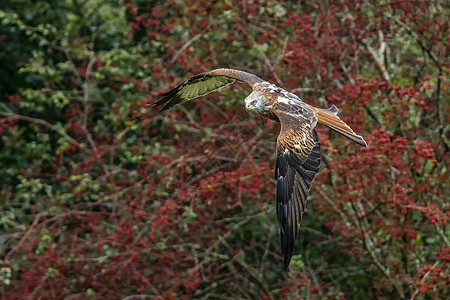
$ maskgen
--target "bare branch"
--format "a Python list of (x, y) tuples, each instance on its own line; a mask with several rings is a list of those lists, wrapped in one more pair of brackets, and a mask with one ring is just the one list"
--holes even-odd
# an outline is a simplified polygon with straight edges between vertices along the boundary
[(71, 143), (83, 148), (81, 144), (62, 130), (55, 125), (52, 124), (44, 120), (30, 117), (13, 113), (8, 113), (0, 112), (0, 115), (5, 116), (7, 120), (22, 120), (37, 124), (42, 125), (56, 132), (62, 136), (70, 141)]
[(171, 61), (171, 63), (174, 63), (177, 59), (190, 45), (201, 37), (204, 33), (205, 32), (202, 32), (196, 35), (185, 43), (181, 48), (181, 49), (176, 52)]
[(8, 252), (4, 259), (5, 261), (9, 261), (14, 254), (26, 241), (32, 232), (39, 222), (41, 215), (42, 214), (37, 214), (33, 222), (25, 234), (16, 246)]
[[(420, 283), (424, 283), (429, 276), (432, 270), (438, 266), (440, 261), (439, 260), (434, 263), (434, 264), (422, 278), (420, 282)], [(418, 295), (420, 291), (420, 287), (418, 287), (415, 291), (411, 297), (411, 300), (412, 300)]]

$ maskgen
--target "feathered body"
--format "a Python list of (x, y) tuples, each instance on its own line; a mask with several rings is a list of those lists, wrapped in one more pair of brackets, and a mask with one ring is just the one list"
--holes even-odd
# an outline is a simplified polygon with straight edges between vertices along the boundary
[(351, 128), (338, 117), (338, 110), (334, 105), (327, 109), (315, 108), (305, 103), (296, 95), (261, 79), (255, 75), (242, 71), (230, 69), (218, 69), (196, 75), (164, 94), (162, 99), (155, 104), (155, 106), (164, 105), (162, 111), (176, 105), (208, 94), (231, 84), (236, 80), (245, 82), (252, 87), (252, 92), (244, 99), (247, 110), (256, 112), (273, 120), (281, 123), (281, 129), (277, 141), (276, 154), (275, 177), (277, 181), (276, 204), (277, 218), (280, 229), (280, 241), (285, 267), (288, 268), (293, 252), (295, 239), (298, 234), (308, 195), (313, 179), (319, 170), (321, 155), (317, 134), (314, 129), (318, 122), (329, 127), (362, 146), (366, 146), (364, 139), (360, 136), (355, 134)]

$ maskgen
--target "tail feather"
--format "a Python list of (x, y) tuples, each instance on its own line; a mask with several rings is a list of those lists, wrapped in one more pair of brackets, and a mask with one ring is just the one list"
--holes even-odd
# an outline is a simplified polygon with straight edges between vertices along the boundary
[(338, 110), (336, 106), (332, 105), (329, 109), (323, 109), (317, 108), (310, 106), (314, 112), (318, 120), (318, 123), (325, 125), (330, 128), (341, 134), (354, 142), (362, 146), (366, 147), (367, 145), (363, 138), (355, 133), (343, 120), (339, 118), (338, 114)]

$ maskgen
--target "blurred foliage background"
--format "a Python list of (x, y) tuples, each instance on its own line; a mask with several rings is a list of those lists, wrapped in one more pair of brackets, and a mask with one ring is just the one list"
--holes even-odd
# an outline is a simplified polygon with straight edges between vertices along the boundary
[[(369, 299), (445, 299), (449, 294), (450, 228), (448, 164), (449, 134), (449, 7), (445, 1), (360, 0), (322, 1), (217, 1), (71, 0), (55, 1), (3, 0), (0, 10), (0, 298), (7, 299), (166, 299), (187, 298), (216, 299)], [(283, 271), (274, 207), (275, 189), (273, 170), (279, 124), (244, 111), (242, 103), (250, 88), (239, 84), (162, 114), (145, 106), (190, 75), (221, 67), (247, 70), (301, 96), (304, 101), (319, 107), (337, 106), (343, 119), (368, 141), (369, 147), (362, 149), (325, 128), (318, 127), (323, 155), (321, 171), (314, 182), (290, 271)]]

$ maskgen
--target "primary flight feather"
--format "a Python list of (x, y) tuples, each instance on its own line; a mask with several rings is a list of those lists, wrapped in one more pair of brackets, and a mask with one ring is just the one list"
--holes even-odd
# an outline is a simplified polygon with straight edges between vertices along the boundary
[(334, 105), (327, 109), (315, 108), (305, 103), (296, 95), (261, 79), (255, 75), (247, 72), (231, 69), (218, 69), (196, 75), (164, 94), (162, 99), (154, 104), (154, 107), (162, 106), (162, 111), (169, 109), (173, 106), (208, 94), (233, 83), (237, 80), (249, 84), (252, 88), (252, 92), (244, 99), (247, 110), (256, 112), (264, 116), (281, 123), (281, 129), (277, 141), (276, 151), (277, 155), (275, 170), (275, 176), (277, 181), (276, 204), (276, 214), (280, 229), (280, 242), (285, 268), (288, 268), (294, 250), (294, 242), (297, 237), (312, 181), (319, 170), (321, 155), (320, 146), (317, 135), (314, 129), (317, 123), (324, 124), (363, 147), (368, 146), (363, 138), (355, 133), (337, 114), (338, 110)]

